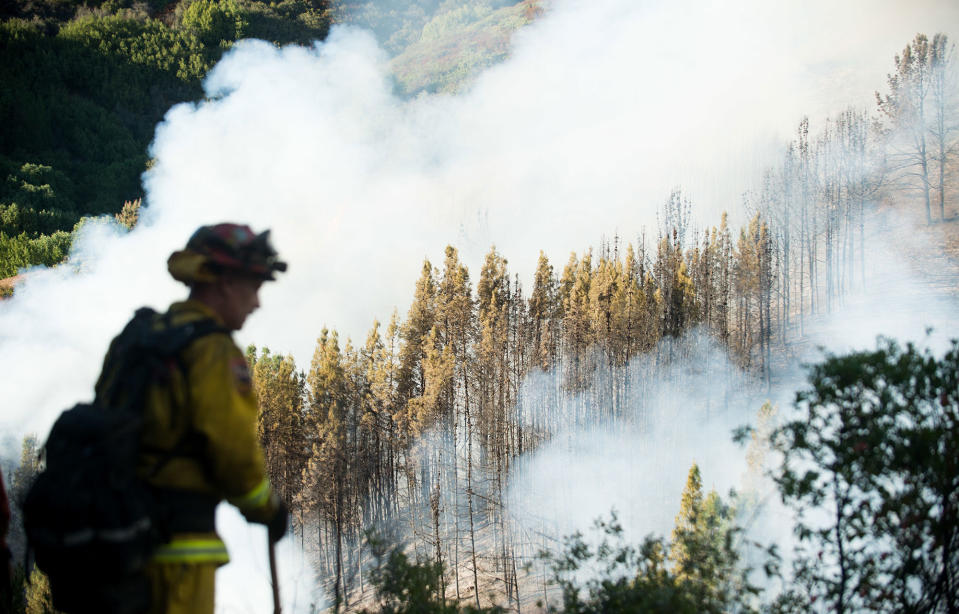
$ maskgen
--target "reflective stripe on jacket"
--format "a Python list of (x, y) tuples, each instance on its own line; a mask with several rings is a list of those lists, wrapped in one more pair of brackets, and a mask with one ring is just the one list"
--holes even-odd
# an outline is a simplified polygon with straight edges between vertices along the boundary
[(203, 534), (186, 534), (176, 536), (169, 542), (159, 547), (152, 557), (153, 562), (162, 564), (175, 563), (209, 563), (220, 565), (228, 563), (230, 558), (224, 543), (218, 538)]

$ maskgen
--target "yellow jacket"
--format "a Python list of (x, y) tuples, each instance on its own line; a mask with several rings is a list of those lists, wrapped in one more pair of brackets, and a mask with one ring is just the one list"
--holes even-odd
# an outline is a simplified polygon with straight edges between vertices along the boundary
[[(227, 332), (216, 332), (196, 339), (179, 354), (179, 365), (172, 361), (147, 389), (144, 401), (144, 421), (138, 470), (141, 476), (164, 493), (176, 496), (169, 502), (174, 518), (172, 540), (157, 551), (153, 559), (159, 562), (209, 562), (221, 564), (230, 561), (225, 546), (213, 528), (212, 513), (217, 503), (225, 498), (235, 505), (251, 522), (267, 523), (277, 511), (277, 502), (266, 476), (263, 455), (256, 436), (257, 406), (246, 359)], [(157, 329), (208, 319), (223, 324), (216, 314), (200, 302), (188, 300), (173, 304), (157, 323)], [(99, 396), (109, 383), (110, 374), (103, 372), (95, 388)], [(106, 366), (113, 350), (113, 346), (104, 361)]]

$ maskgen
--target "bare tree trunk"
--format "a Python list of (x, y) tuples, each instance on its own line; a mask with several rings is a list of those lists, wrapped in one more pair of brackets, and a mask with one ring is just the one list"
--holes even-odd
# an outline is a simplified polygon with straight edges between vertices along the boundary
[(466, 407), (467, 467), (467, 496), (470, 540), (473, 578), (474, 582), (474, 597), (477, 609), (480, 609), (477, 563), (475, 537), (472, 479), (472, 433), (471, 416), (468, 401)]
[(433, 524), (435, 547), (435, 555), (438, 568), (439, 579), (438, 588), (440, 601), (445, 604), (446, 589), (445, 582), (445, 575), (443, 572), (443, 562), (439, 526), (439, 505), (440, 495), (439, 472), (437, 472), (437, 482), (431, 495), (430, 502)]
[(338, 612), (343, 601), (343, 593), (341, 592), (342, 574), (342, 526), (340, 504), (340, 495), (339, 490), (334, 479), (334, 521), (336, 544), (335, 563), (334, 610)]
[[(932, 225), (930, 188), (928, 168), (928, 160), (926, 139), (924, 130), (919, 135), (919, 149), (921, 176), (926, 216), (928, 224)], [(920, 125), (925, 126), (923, 115), (920, 109)]]
[(938, 184), (938, 190), (940, 210), (940, 217), (941, 221), (946, 221), (944, 206), (945, 200), (945, 139), (939, 138), (939, 145), (938, 170), (939, 179)]

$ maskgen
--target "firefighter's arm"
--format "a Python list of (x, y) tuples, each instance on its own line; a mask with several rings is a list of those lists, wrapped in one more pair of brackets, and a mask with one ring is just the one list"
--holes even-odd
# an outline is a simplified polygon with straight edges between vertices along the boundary
[(280, 506), (266, 476), (263, 456), (256, 434), (257, 407), (245, 357), (226, 335), (212, 335), (198, 341), (195, 345), (196, 358), (191, 365), (189, 379), (194, 429), (206, 437), (205, 461), (214, 484), (230, 502), (237, 506), (247, 519), (254, 522), (268, 523), (276, 516)]

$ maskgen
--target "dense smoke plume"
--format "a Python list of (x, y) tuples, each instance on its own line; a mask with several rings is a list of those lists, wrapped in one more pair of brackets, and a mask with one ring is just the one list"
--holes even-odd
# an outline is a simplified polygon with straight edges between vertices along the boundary
[[(262, 291), (263, 309), (236, 338), (295, 355), (299, 365), (308, 364), (316, 336), (325, 324), (360, 340), (373, 321), (407, 305), (423, 257), (439, 262), (446, 243), (456, 244), (476, 278), (481, 257), (494, 243), (526, 281), (541, 248), (559, 266), (568, 254), (617, 233), (628, 241), (655, 225), (655, 213), (673, 186), (682, 185), (693, 201), (700, 225), (716, 224), (722, 209), (741, 222), (740, 194), (751, 187), (768, 158), (777, 155), (803, 113), (819, 119), (850, 104), (867, 105), (891, 68), (891, 57), (918, 31), (930, 33), (959, 24), (959, 6), (948, 2), (742, 2), (703, 6), (695, 2), (639, 3), (632, 0), (556, 0), (541, 20), (517, 34), (511, 60), (484, 73), (463, 95), (424, 95), (408, 101), (394, 96), (385, 55), (369, 32), (339, 27), (313, 48), (277, 48), (257, 40), (239, 43), (204, 82), (208, 101), (174, 107), (157, 130), (151, 151), (156, 163), (144, 177), (147, 204), (139, 227), (125, 235), (110, 223), (89, 223), (78, 239), (69, 265), (33, 273), (0, 308), (0, 368), (6, 384), (0, 427), (5, 433), (46, 433), (59, 411), (78, 399), (89, 398), (106, 345), (135, 307), (146, 303), (160, 309), (184, 292), (164, 272), (165, 259), (200, 224), (230, 219), (274, 229), (274, 242), (291, 265), (290, 273)], [(663, 492), (664, 512), (643, 527), (660, 531), (683, 481), (664, 474), (676, 492)], [(666, 448), (646, 454), (685, 472), (690, 458), (668, 458)], [(725, 443), (731, 419), (710, 424), (710, 436)], [(528, 462), (531, 475), (549, 461), (550, 448)], [(705, 471), (706, 482), (722, 490), (727, 480)], [(855, 340), (889, 330), (885, 321)], [(623, 473), (645, 473), (631, 463)]]

